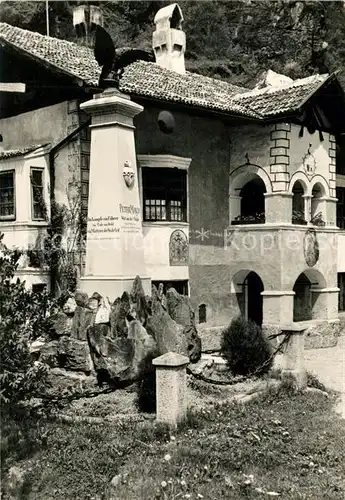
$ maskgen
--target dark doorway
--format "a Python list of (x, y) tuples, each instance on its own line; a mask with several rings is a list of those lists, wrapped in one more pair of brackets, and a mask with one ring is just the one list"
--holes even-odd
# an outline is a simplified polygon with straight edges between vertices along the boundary
[(293, 290), (295, 293), (294, 300), (293, 321), (306, 321), (312, 319), (312, 305), (311, 286), (311, 282), (303, 272), (298, 278), (295, 283)]
[(244, 283), (245, 290), (246, 304), (246, 310), (247, 318), (253, 321), (261, 327), (263, 320), (263, 298), (261, 293), (265, 290), (261, 278), (254, 272), (250, 272), (247, 277)]

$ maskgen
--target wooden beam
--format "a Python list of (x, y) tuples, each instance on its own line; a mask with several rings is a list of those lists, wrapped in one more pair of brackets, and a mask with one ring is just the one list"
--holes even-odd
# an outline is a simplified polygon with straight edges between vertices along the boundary
[(10, 92), (25, 93), (26, 91), (26, 84), (24, 83), (20, 83), (0, 82), (0, 92)]

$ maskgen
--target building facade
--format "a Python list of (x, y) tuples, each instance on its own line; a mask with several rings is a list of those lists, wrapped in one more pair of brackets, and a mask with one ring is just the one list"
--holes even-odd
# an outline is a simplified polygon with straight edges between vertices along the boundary
[[(345, 98), (335, 75), (316, 75), (296, 81), (281, 76), (278, 83), (267, 80), (263, 88), (245, 89), (227, 83), (187, 72), (184, 61), (186, 37), (182, 29), (183, 16), (178, 6), (174, 4), (157, 12), (153, 37), (154, 63), (137, 61), (124, 68), (120, 81), (120, 90), (145, 109), (134, 118), (135, 138), (146, 268), (153, 284), (174, 288), (190, 297), (200, 324), (209, 327), (224, 325), (239, 313), (263, 325), (276, 325), (298, 321), (334, 322), (345, 308), (345, 172), (344, 148)], [(80, 109), (80, 103), (99, 91), (96, 84), (99, 72), (91, 50), (84, 46), (53, 39), (1, 24), (0, 33), (5, 61), (24, 61), (22, 79), (40, 67), (41, 100), (40, 95), (8, 97), (0, 121), (3, 151), (0, 155), (0, 217), (6, 245), (27, 248), (39, 242), (48, 223), (51, 202), (72, 207), (79, 203), (81, 212), (87, 211), (90, 144), (89, 119)], [(30, 286), (49, 282), (49, 270), (36, 268), (26, 260), (20, 271)], [(52, 48), (65, 55), (64, 64), (51, 58)], [(57, 103), (57, 93), (50, 90), (52, 80), (64, 89)], [(38, 194), (46, 200), (47, 219), (43, 214), (38, 201)], [(82, 248), (76, 262), (83, 275)], [(65, 246), (75, 236), (66, 234)], [(10, 72), (8, 78), (19, 78)]]

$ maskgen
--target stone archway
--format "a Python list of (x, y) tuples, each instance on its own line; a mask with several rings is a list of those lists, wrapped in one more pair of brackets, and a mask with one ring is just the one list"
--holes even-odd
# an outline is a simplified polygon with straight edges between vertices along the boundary
[(262, 293), (264, 289), (263, 283), (259, 275), (252, 271), (251, 271), (246, 278), (244, 284), (245, 289), (246, 287), (246, 296), (245, 300), (246, 304), (247, 319), (251, 320), (261, 326), (263, 321), (263, 300)]
[(244, 269), (236, 272), (232, 280), (232, 292), (236, 296), (239, 310), (242, 316), (253, 321), (261, 326), (263, 321), (263, 298), (262, 293), (264, 290), (264, 285), (259, 275), (255, 272), (248, 269)]
[(314, 269), (308, 268), (298, 276), (294, 284), (293, 290), (294, 294), (293, 311), (293, 321), (306, 321), (314, 319), (323, 319), (327, 317), (327, 308), (324, 303), (326, 288), (326, 281), (322, 273)]

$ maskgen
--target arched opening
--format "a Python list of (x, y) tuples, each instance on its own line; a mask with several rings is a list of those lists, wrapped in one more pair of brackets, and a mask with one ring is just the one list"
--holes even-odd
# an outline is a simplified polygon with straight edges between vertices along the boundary
[(260, 326), (262, 325), (263, 317), (263, 300), (262, 293), (264, 289), (263, 283), (260, 277), (254, 272), (250, 272), (247, 276), (243, 284), (244, 295), (245, 313), (246, 318), (255, 322)]
[(325, 187), (319, 182), (314, 185), (312, 190), (311, 209), (311, 221), (314, 225), (321, 226), (325, 226)]
[(235, 217), (233, 222), (236, 224), (250, 224), (265, 223), (265, 198), (266, 188), (264, 182), (259, 176), (256, 176), (239, 188), (240, 206), (240, 213)]
[(208, 322), (207, 321), (207, 314), (206, 305), (204, 304), (200, 304), (198, 310), (198, 314), (199, 324)]
[(294, 224), (307, 225), (305, 210), (305, 201), (304, 194), (305, 194), (303, 185), (300, 181), (296, 181), (293, 186), (292, 191), (293, 196), (292, 201), (292, 223)]
[(293, 321), (306, 321), (318, 318), (322, 318), (325, 313), (324, 305), (322, 302), (322, 291), (326, 286), (326, 282), (322, 274), (318, 271), (314, 269), (308, 269), (299, 275), (294, 285), (293, 290), (295, 293), (294, 298), (293, 317)]
[(312, 319), (312, 301), (311, 288), (312, 284), (305, 274), (301, 273), (297, 279), (293, 288), (293, 290), (295, 293), (294, 298), (293, 321), (304, 321)]

